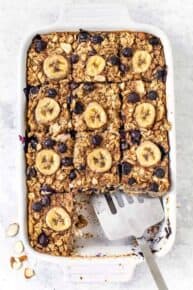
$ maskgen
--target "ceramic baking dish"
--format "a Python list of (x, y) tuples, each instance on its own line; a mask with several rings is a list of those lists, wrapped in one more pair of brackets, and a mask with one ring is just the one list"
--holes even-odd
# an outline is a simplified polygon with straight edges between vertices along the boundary
[[(113, 31), (120, 30), (141, 31), (153, 34), (161, 39), (164, 48), (167, 67), (168, 67), (167, 85), (167, 98), (168, 118), (172, 125), (172, 129), (169, 133), (170, 147), (170, 168), (172, 185), (170, 191), (163, 198), (163, 202), (165, 214), (165, 220), (160, 226), (155, 238), (152, 240), (150, 232), (146, 234), (156, 256), (160, 257), (165, 255), (171, 248), (174, 242), (176, 227), (176, 156), (175, 133), (174, 106), (173, 69), (172, 56), (170, 44), (165, 34), (159, 29), (150, 25), (136, 23), (130, 19), (129, 14), (128, 7), (117, 5), (99, 5), (65, 6), (57, 22), (51, 26), (33, 31), (24, 42), (21, 50), (19, 76), (18, 103), (18, 134), (25, 135), (25, 116), (26, 98), (22, 90), (26, 85), (25, 81), (26, 69), (26, 61), (27, 51), (32, 39), (36, 34), (47, 33), (57, 31), (77, 31), (81, 28), (88, 30), (99, 31)], [(92, 209), (89, 205), (85, 213), (89, 221), (89, 226), (83, 230), (93, 234), (93, 238), (89, 239), (79, 238), (77, 246), (77, 256), (73, 257), (56, 257), (36, 252), (29, 246), (27, 231), (26, 199), (25, 170), (25, 158), (22, 146), (18, 146), (18, 182), (20, 223), (22, 231), (22, 236), (28, 252), (32, 255), (37, 256), (39, 260), (42, 259), (59, 264), (64, 268), (65, 273), (64, 277), (68, 280), (79, 281), (81, 276), (83, 282), (94, 281), (111, 281), (120, 282), (130, 280), (137, 264), (141, 263), (144, 260), (139, 250), (130, 239), (112, 242), (106, 240), (98, 223)]]

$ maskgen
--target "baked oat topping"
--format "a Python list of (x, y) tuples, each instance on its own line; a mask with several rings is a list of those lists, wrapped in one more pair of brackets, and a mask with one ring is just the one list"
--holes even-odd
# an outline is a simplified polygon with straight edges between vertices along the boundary
[[(123, 31), (111, 32), (97, 32), (81, 30), (77, 32), (59, 32), (37, 35), (33, 39), (27, 54), (27, 66), (26, 87), (24, 91), (27, 101), (26, 119), (27, 129), (25, 140), (27, 197), (28, 201), (28, 233), (31, 246), (37, 251), (58, 256), (68, 256), (73, 254), (73, 242), (80, 221), (74, 196), (82, 192), (91, 194), (98, 193), (108, 190), (120, 189), (133, 194), (147, 193), (153, 196), (160, 196), (167, 192), (170, 186), (169, 169), (169, 146), (168, 133), (170, 125), (167, 119), (167, 108), (166, 85), (167, 69), (165, 61), (163, 47), (160, 39), (148, 33)], [(33, 270), (29, 269), (25, 271), (26, 278), (33, 276)], [(15, 234), (17, 227), (13, 226), (8, 231), (10, 236)], [(14, 267), (19, 268), (21, 262), (11, 260)], [(21, 252), (22, 245), (18, 243), (17, 248)]]

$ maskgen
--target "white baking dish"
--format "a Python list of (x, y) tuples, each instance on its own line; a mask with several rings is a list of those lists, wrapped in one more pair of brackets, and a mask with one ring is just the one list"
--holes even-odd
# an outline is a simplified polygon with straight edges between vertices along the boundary
[[(51, 26), (33, 31), (27, 38), (23, 44), (20, 57), (20, 61), (18, 99), (18, 134), (25, 135), (25, 113), (26, 99), (22, 89), (26, 86), (25, 80), (26, 66), (26, 58), (27, 50), (34, 35), (56, 31), (76, 31), (80, 28), (91, 30), (100, 30), (104, 31), (111, 30), (122, 30), (141, 31), (151, 33), (159, 37), (164, 47), (166, 62), (168, 67), (167, 86), (167, 96), (168, 118), (172, 125), (172, 128), (169, 134), (171, 150), (170, 155), (171, 175), (172, 185), (169, 193), (163, 199), (165, 215), (165, 222), (161, 225), (160, 230), (152, 246), (155, 251), (155, 256), (164, 256), (171, 248), (175, 239), (176, 223), (176, 158), (175, 131), (174, 108), (173, 69), (171, 48), (167, 36), (159, 29), (150, 25), (135, 23), (129, 18), (128, 7), (117, 5), (101, 5), (71, 6), (64, 7), (58, 21)], [(83, 282), (92, 281), (114, 281), (118, 282), (130, 280), (137, 264), (143, 261), (143, 257), (139, 254), (139, 250), (135, 247), (127, 240), (114, 242), (110, 242), (106, 240), (95, 218), (91, 207), (88, 208), (89, 227), (84, 230), (94, 233), (94, 238), (90, 239), (80, 239), (79, 244), (85, 246), (78, 248), (78, 257), (55, 257), (38, 253), (31, 248), (28, 241), (27, 228), (26, 201), (25, 166), (24, 152), (22, 146), (18, 146), (18, 174), (19, 210), (22, 235), (24, 241), (28, 252), (32, 255), (36, 255), (40, 259), (45, 259), (49, 262), (54, 262), (63, 266), (66, 273), (65, 278), (80, 281), (80, 276), (83, 277)]]

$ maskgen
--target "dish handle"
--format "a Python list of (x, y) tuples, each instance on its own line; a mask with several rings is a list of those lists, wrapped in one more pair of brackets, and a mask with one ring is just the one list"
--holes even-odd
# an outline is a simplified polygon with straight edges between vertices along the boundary
[(127, 5), (121, 4), (92, 4), (76, 4), (66, 5), (62, 10), (60, 6), (58, 11), (60, 11), (58, 19), (56, 21), (56, 25), (64, 27), (81, 28), (93, 27), (94, 30), (98, 27), (102, 29), (103, 26), (113, 29), (114, 24), (116, 25), (126, 25), (130, 26), (133, 22), (129, 15), (129, 9)]

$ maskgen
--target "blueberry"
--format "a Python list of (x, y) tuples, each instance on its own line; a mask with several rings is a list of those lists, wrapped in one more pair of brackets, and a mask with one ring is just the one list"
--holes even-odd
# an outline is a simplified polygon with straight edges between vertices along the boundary
[(154, 36), (150, 38), (149, 39), (149, 43), (153, 46), (160, 44), (160, 42), (159, 38), (158, 38)]
[(103, 139), (102, 136), (98, 135), (94, 135), (93, 137), (92, 135), (91, 141), (94, 146), (99, 146), (101, 143)]
[(37, 94), (39, 92), (40, 86), (31, 86), (30, 91), (31, 94)]
[(113, 65), (119, 65), (120, 64), (120, 60), (118, 56), (114, 55), (112, 57), (111, 55), (108, 59), (109, 62)]
[(49, 239), (47, 235), (43, 232), (38, 236), (38, 242), (41, 246), (46, 247), (49, 243)]
[(159, 167), (157, 168), (156, 168), (154, 172), (155, 176), (159, 178), (163, 178), (165, 175), (165, 170), (163, 168)]
[(71, 82), (69, 85), (69, 88), (72, 90), (76, 89), (79, 85), (79, 84), (75, 82)]
[(41, 35), (38, 34), (34, 36), (32, 40), (32, 41), (41, 40)]
[(161, 152), (161, 160), (165, 159), (164, 158), (168, 153), (162, 145), (158, 144), (157, 145), (159, 148)]
[(159, 185), (155, 182), (154, 182), (150, 184), (149, 189), (150, 191), (154, 192), (158, 192), (159, 190)]
[(40, 191), (41, 191), (45, 194), (51, 194), (55, 193), (55, 190), (48, 185), (47, 184), (43, 184), (45, 185), (42, 185)]
[(158, 69), (156, 72), (155, 76), (157, 79), (162, 81), (163, 82), (167, 81), (166, 80), (167, 72), (166, 68), (160, 68), (162, 69)]
[(135, 103), (139, 101), (140, 101), (140, 96), (135, 92), (131, 92), (128, 96), (127, 101), (131, 103)]
[(124, 57), (132, 57), (133, 53), (133, 52), (132, 48), (128, 47), (124, 47), (126, 48), (123, 48), (121, 52)]
[(44, 50), (46, 49), (47, 45), (47, 44), (44, 40), (38, 39), (40, 40), (35, 40), (35, 51), (39, 53)]
[(75, 139), (76, 135), (76, 131), (74, 130), (70, 130), (70, 134), (72, 139)]
[(86, 92), (90, 92), (94, 90), (94, 84), (92, 83), (86, 82), (83, 84), (83, 88)]
[(58, 151), (61, 153), (65, 153), (67, 150), (68, 149), (66, 144), (64, 143), (59, 143), (58, 146)]
[(57, 92), (55, 88), (49, 88), (47, 91), (47, 96), (50, 97), (55, 97), (57, 94)]
[(79, 56), (76, 54), (72, 54), (70, 58), (71, 63), (74, 64), (78, 62), (79, 60)]
[(136, 183), (136, 179), (132, 177), (128, 179), (128, 185), (132, 185)]
[(134, 144), (138, 144), (139, 145), (141, 140), (141, 136), (142, 138), (140, 130), (131, 130), (130, 133), (131, 138), (131, 142)]
[(41, 199), (42, 206), (49, 206), (51, 202), (50, 197), (49, 195), (44, 195)]
[(127, 65), (126, 65), (122, 63), (119, 65), (119, 69), (122, 73), (126, 73), (128, 70), (128, 69)]
[(75, 114), (82, 114), (84, 110), (84, 105), (79, 101), (77, 101), (75, 105), (75, 106), (74, 110), (73, 110)]
[(93, 35), (91, 38), (91, 42), (94, 44), (99, 44), (105, 39), (103, 37), (97, 34)]
[(37, 173), (35, 168), (33, 167), (28, 167), (27, 170), (26, 174), (29, 179), (35, 177), (36, 177)]
[(81, 171), (85, 170), (86, 168), (87, 167), (83, 164), (79, 165), (77, 169)]
[(50, 138), (49, 138), (45, 140), (44, 143), (44, 147), (48, 148), (52, 148), (55, 144), (56, 143), (55, 140), (54, 140)]
[(158, 96), (157, 92), (154, 90), (152, 90), (148, 92), (148, 99), (152, 100), (156, 100)]
[(129, 149), (130, 148), (129, 144), (125, 141), (121, 141), (120, 146), (122, 151), (123, 149), (123, 151)]
[(32, 210), (36, 212), (40, 212), (41, 211), (43, 206), (42, 205), (41, 201), (36, 201), (38, 202), (34, 202), (32, 205)]
[(122, 141), (126, 139), (126, 132), (123, 130), (121, 130), (120, 133), (120, 137)]
[(88, 32), (81, 29), (80, 30), (80, 31), (78, 35), (78, 41), (81, 42), (86, 42), (88, 39), (89, 41), (90, 35)]
[(72, 170), (69, 175), (69, 179), (72, 180), (74, 180), (76, 177), (77, 176), (75, 170)]
[(66, 100), (68, 107), (70, 106), (73, 98), (73, 95), (70, 95), (66, 97)]
[(27, 85), (28, 86), (24, 88), (23, 91), (27, 99), (29, 97), (29, 93), (31, 88), (31, 86)]
[(121, 171), (123, 175), (128, 175), (131, 171), (133, 166), (131, 166), (133, 165), (127, 162), (123, 162), (121, 165)]
[(62, 157), (61, 164), (64, 166), (72, 166), (73, 164), (73, 158), (71, 157), (64, 157), (63, 159)]
[(28, 140), (28, 142), (34, 150), (35, 148), (36, 150), (36, 148), (38, 141), (37, 137), (35, 136), (31, 136)]

